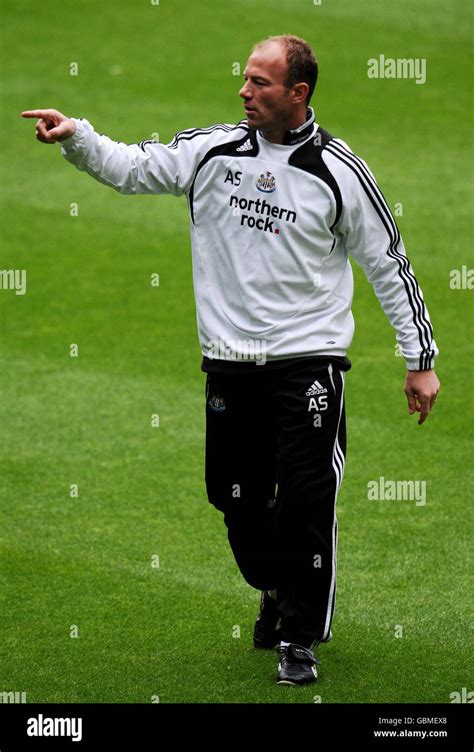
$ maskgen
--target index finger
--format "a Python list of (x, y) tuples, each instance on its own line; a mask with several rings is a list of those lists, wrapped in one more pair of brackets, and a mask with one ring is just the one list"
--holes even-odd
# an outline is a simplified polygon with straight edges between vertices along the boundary
[(421, 400), (419, 400), (420, 404), (420, 417), (417, 424), (423, 424), (431, 410), (431, 403), (429, 398), (424, 398)]
[(51, 114), (52, 110), (33, 110), (31, 111), (23, 111), (21, 114), (22, 117), (27, 118), (35, 118), (33, 117), (43, 118), (48, 116)]

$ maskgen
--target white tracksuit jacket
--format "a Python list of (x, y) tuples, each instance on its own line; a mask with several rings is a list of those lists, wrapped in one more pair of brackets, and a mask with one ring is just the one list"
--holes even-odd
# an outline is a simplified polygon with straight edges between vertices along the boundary
[(234, 360), (251, 359), (253, 342), (256, 352), (264, 347), (266, 361), (321, 355), (345, 356), (353, 338), (354, 323), (351, 311), (353, 283), (350, 255), (361, 265), (391, 323), (409, 370), (432, 369), (438, 350), (433, 337), (429, 315), (392, 214), (368, 166), (342, 141), (315, 124), (313, 110), (309, 107), (307, 123), (286, 133), (283, 145), (272, 144), (244, 120), (236, 125), (222, 124), (179, 132), (168, 145), (147, 141), (130, 146), (96, 133), (88, 120), (74, 118), (78, 130), (60, 145), (64, 158), (103, 183), (125, 194), (186, 194), (190, 212), (194, 283), (199, 338), (203, 356)]

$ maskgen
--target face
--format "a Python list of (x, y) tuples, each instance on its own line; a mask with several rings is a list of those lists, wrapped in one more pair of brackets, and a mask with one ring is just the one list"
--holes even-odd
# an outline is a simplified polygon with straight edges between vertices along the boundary
[(277, 42), (270, 42), (253, 52), (248, 61), (244, 73), (244, 84), (239, 92), (244, 101), (244, 109), (249, 126), (263, 130), (286, 124), (294, 117), (295, 107), (298, 102), (298, 96), (293, 89), (287, 89), (284, 85), (287, 68), (285, 48)]

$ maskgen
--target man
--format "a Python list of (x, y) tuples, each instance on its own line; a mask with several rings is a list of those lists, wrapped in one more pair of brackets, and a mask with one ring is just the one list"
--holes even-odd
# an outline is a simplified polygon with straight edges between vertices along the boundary
[(348, 146), (315, 123), (310, 101), (317, 79), (318, 65), (308, 43), (287, 34), (257, 43), (248, 61), (241, 90), (246, 118), (235, 125), (222, 124), (179, 132), (168, 146), (147, 141), (134, 145), (119, 144), (95, 132), (88, 120), (69, 118), (54, 110), (24, 111), (23, 117), (38, 117), (36, 137), (45, 144), (60, 141), (65, 159), (120, 192), (187, 195), (190, 214), (198, 330), (203, 356), (202, 369), (206, 374), (206, 484), (209, 501), (222, 512), (235, 558), (247, 583), (261, 591), (260, 610), (254, 629), (254, 647), (269, 649), (281, 645), (277, 681), (282, 684), (304, 684), (317, 679), (315, 648), (330, 639), (335, 602), (337, 533), (336, 500), (343, 476), (346, 446), (344, 392), (344, 373), (352, 366), (346, 355), (354, 330), (351, 308), (353, 288), (350, 254), (362, 266), (394, 328), (408, 370), (405, 384), (409, 413), (419, 412), (421, 425), (433, 407), (440, 384), (433, 370), (437, 350), (427, 310), (393, 217), (367, 165)]

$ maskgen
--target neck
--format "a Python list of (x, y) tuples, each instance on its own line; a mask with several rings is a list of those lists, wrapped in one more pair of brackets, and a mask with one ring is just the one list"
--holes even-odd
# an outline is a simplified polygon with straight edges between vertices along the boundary
[(265, 139), (272, 143), (279, 144), (285, 143), (288, 132), (303, 126), (307, 121), (309, 116), (308, 109), (305, 107), (285, 123), (279, 123), (260, 129), (260, 132)]
[[(288, 128), (275, 127), (274, 129), (270, 129), (260, 130), (265, 139), (272, 143), (281, 144), (283, 143), (284, 135)], [(290, 127), (299, 127), (297, 125)], [(301, 125), (303, 121), (298, 124)]]

